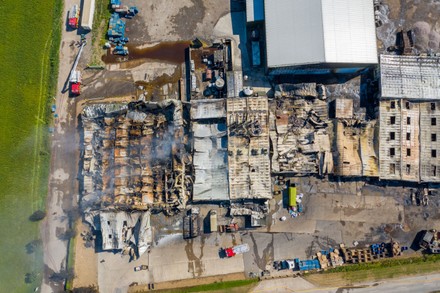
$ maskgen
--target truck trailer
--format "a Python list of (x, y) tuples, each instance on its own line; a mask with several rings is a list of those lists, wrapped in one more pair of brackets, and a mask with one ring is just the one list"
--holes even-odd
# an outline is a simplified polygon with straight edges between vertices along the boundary
[(210, 232), (216, 232), (218, 231), (217, 216), (217, 211), (213, 210), (211, 210), (210, 213)]
[(292, 208), (297, 206), (297, 189), (295, 184), (294, 183), (290, 183), (289, 185), (288, 192), (288, 205), (291, 209)]
[(274, 269), (279, 270), (294, 270), (295, 268), (295, 261), (293, 260), (283, 260), (281, 261), (275, 261), (274, 264)]
[(77, 29), (79, 24), (80, 11), (79, 6), (75, 4), (69, 11), (68, 19), (68, 23), (71, 28), (73, 29)]
[(83, 0), (82, 12), (81, 19), (81, 27), (85, 30), (92, 30), (93, 25), (93, 21), (95, 9), (95, 0)]
[(200, 224), (199, 215), (197, 214), (191, 214), (183, 217), (183, 238), (185, 239), (189, 239), (197, 237), (200, 235)]

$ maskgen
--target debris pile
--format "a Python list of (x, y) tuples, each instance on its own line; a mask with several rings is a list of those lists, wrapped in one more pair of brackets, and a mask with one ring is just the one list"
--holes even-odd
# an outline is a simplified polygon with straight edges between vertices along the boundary
[(436, 254), (440, 253), (440, 233), (436, 230), (432, 229), (434, 230), (425, 231), (423, 232), (423, 236), (421, 241), (420, 242), (420, 246), (428, 251), (428, 252)]
[(188, 179), (185, 169), (186, 163), (190, 163), (189, 155), (185, 152), (181, 103), (174, 100), (169, 100), (159, 103), (146, 103), (140, 102), (123, 105), (97, 105), (87, 106), (82, 113), (82, 122), (84, 130), (83, 163), (84, 189), (83, 205), (97, 208), (102, 207), (132, 210), (147, 210), (151, 208), (162, 210), (168, 213), (184, 208), (190, 194), (192, 181)]
[(102, 250), (120, 250), (122, 255), (129, 255), (131, 260), (135, 260), (144, 253), (149, 250), (152, 242), (152, 232), (150, 222), (150, 212), (128, 212), (103, 210), (101, 211), (90, 211), (86, 213), (86, 221), (96, 230), (101, 232), (102, 238)]
[(272, 108), (274, 115), (271, 115), (271, 138), (274, 148), (274, 154), (272, 158), (272, 162), (273, 172), (280, 173), (286, 172), (300, 174), (325, 174), (330, 173), (333, 169), (333, 159), (331, 153), (331, 148), (330, 139), (327, 127), (330, 122), (328, 118), (328, 109), (324, 87), (311, 82), (310, 84), (295, 84), (297, 85), (285, 84), (279, 85), (275, 93), (275, 99), (272, 103)]

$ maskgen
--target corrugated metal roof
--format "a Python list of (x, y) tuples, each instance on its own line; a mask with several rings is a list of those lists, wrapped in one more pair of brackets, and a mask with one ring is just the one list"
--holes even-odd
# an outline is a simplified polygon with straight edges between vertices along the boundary
[(263, 0), (246, 0), (246, 12), (247, 22), (259, 21), (264, 20), (264, 5)]
[(267, 45), (267, 61), (268, 67), (277, 67), (323, 63), (377, 64), (377, 55), (373, 3), (369, 0), (265, 0), (266, 41)]
[(222, 118), (226, 117), (226, 104), (225, 99), (205, 99), (201, 100), (191, 100), (191, 109), (190, 111), (191, 119), (195, 120), (199, 119), (203, 119)]
[(440, 57), (434, 57), (406, 56), (388, 55), (380, 55), (380, 62), (381, 86), (381, 96), (384, 98), (401, 98), (423, 100), (436, 100), (440, 99)]
[(194, 152), (193, 161), (195, 172), (195, 179), (193, 187), (193, 201), (225, 200), (229, 199), (228, 191), (227, 166), (227, 150), (226, 124), (205, 124), (193, 123), (192, 128), (194, 136)]

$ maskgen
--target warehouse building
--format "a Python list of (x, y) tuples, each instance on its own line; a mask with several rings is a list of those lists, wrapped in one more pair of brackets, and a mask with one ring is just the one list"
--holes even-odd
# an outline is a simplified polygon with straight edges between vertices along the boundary
[[(264, 5), (264, 16), (266, 35), (267, 66), (271, 74), (338, 73), (354, 73), (370, 65), (377, 64), (376, 39), (373, 0), (265, 0)], [(254, 20), (258, 14), (258, 1), (247, 0), (247, 22)]]

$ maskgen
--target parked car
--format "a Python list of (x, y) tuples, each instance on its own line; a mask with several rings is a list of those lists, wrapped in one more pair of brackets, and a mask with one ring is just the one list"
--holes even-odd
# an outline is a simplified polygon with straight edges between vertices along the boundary
[(139, 265), (141, 266), (136, 266), (134, 269), (134, 271), (148, 270), (148, 266), (146, 265)]

